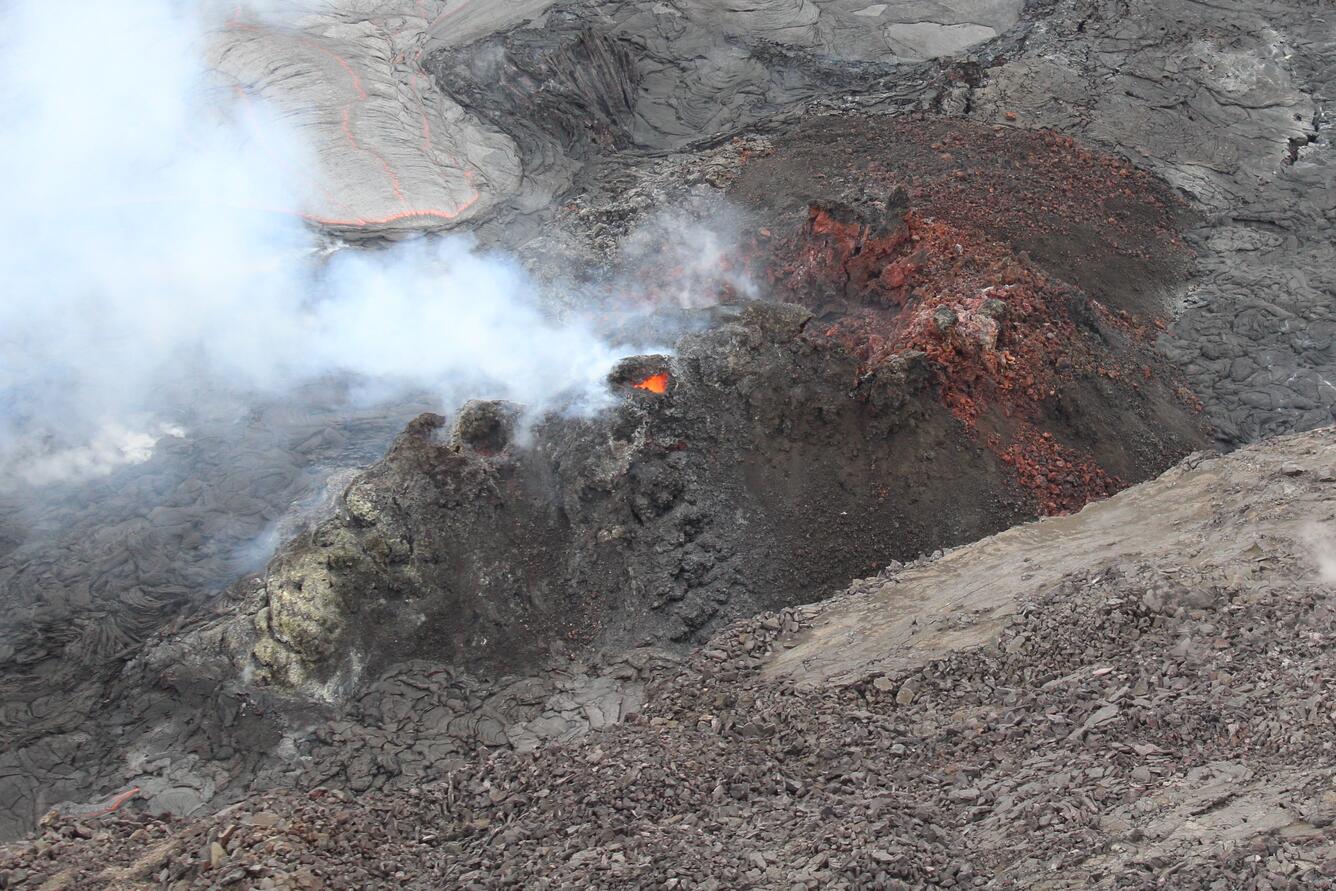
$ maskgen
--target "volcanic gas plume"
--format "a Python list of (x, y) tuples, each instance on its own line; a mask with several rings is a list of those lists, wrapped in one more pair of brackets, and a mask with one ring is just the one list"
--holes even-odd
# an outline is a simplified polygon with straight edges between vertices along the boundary
[[(8, 280), (0, 317), (0, 485), (37, 484), (107, 473), (116, 464), (144, 460), (164, 431), (186, 436), (201, 402), (294, 392), (302, 384), (335, 376), (348, 378), (361, 399), (389, 400), (410, 392), (428, 392), (445, 407), (470, 396), (506, 397), (537, 413), (554, 408), (587, 413), (606, 403), (605, 373), (619, 354), (578, 314), (555, 321), (544, 308), (539, 289), (514, 262), (457, 237), (409, 242), (375, 252), (342, 250), (306, 226), (300, 216), (324, 199), (306, 189), (311, 177), (291, 177), (291, 165), (318, 170), (322, 160), (272, 108), (204, 68), (213, 29), (240, 27), (233, 9), (226, 20), (188, 13), (170, 0), (90, 8), (73, 17), (46, 3), (24, 0), (0, 11), (6, 39), (0, 73), (13, 88), (0, 109), (10, 123), (0, 135), (4, 191), (9, 202), (0, 249)], [(69, 58), (101, 60), (96, 78), (74, 65), (49, 65), (49, 48), (59, 44)], [(291, 163), (275, 164), (276, 151)]]

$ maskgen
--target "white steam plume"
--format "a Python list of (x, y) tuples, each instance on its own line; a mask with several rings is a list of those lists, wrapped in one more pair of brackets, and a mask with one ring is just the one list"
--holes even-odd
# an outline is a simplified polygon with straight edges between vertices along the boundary
[(317, 264), (317, 237), (291, 212), (308, 204), (271, 160), (275, 142), (289, 159), (303, 156), (299, 143), (275, 116), (263, 118), (264, 145), (252, 139), (260, 104), (234, 116), (233, 97), (204, 67), (208, 25), (198, 7), (165, 0), (67, 5), (41, 0), (13, 0), (0, 6), (0, 114), (0, 191), (6, 199), (0, 254), (5, 280), (0, 305), (0, 487), (101, 473), (118, 463), (143, 459), (171, 419), (171, 411), (207, 391), (278, 391), (325, 375), (346, 373), (381, 388), (430, 388), (446, 403), (470, 396), (504, 396), (539, 408), (571, 403), (593, 409), (606, 396), (600, 380), (616, 356), (586, 324), (553, 322), (541, 311), (535, 289), (515, 263), (475, 252), (465, 239), (422, 241), (375, 253), (346, 251)]
[(1336, 584), (1336, 536), (1331, 528), (1317, 522), (1309, 522), (1300, 529), (1298, 538), (1307, 549), (1309, 557), (1316, 568), (1321, 581), (1328, 585)]
[[(648, 299), (688, 309), (698, 309), (716, 304), (721, 290), (727, 290), (736, 299), (755, 299), (758, 295), (756, 285), (743, 270), (730, 267), (737, 254), (735, 239), (724, 234), (739, 231), (740, 222), (728, 207), (711, 206), (711, 225), (704, 225), (700, 219), (680, 207), (653, 213), (627, 236), (620, 248), (621, 264), (631, 270), (657, 269), (668, 274), (654, 283), (653, 293), (644, 294)], [(621, 287), (633, 292), (646, 290), (644, 284), (629, 278)]]

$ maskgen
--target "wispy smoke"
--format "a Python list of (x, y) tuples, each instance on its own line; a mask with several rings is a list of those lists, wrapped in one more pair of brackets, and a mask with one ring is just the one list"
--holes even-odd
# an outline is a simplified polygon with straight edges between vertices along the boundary
[(85, 444), (65, 447), (54, 445), (49, 437), (37, 441), (19, 442), (10, 457), (21, 464), (19, 468), (26, 483), (39, 486), (50, 483), (91, 478), (104, 475), (118, 466), (143, 462), (151, 456), (154, 448), (163, 436), (182, 436), (186, 433), (182, 427), (165, 423), (154, 424), (143, 430), (129, 430), (116, 421), (106, 421)]
[(1308, 555), (1317, 570), (1322, 583), (1330, 585), (1336, 583), (1336, 536), (1330, 528), (1313, 521), (1301, 528), (1298, 538), (1308, 548)]
[[(628, 235), (621, 247), (620, 258), (624, 267), (635, 272), (636, 278), (622, 284), (623, 289), (644, 294), (646, 299), (687, 309), (698, 309), (718, 302), (722, 292), (733, 298), (751, 299), (757, 296), (756, 286), (744, 270), (731, 266), (737, 257), (737, 246), (730, 236), (741, 225), (729, 209), (710, 206), (711, 225), (706, 225), (683, 207), (654, 213)], [(658, 272), (649, 283), (645, 279), (645, 271)]]
[(0, 80), (6, 85), (0, 146), (0, 188), (6, 196), (0, 259), (6, 278), (0, 305), (0, 485), (94, 475), (149, 454), (157, 437), (183, 433), (172, 426), (174, 408), (188, 405), (203, 392), (274, 392), (330, 374), (348, 374), (383, 396), (399, 387), (436, 391), (446, 405), (468, 396), (501, 396), (539, 407), (598, 408), (603, 376), (617, 356), (586, 323), (549, 319), (524, 271), (504, 258), (480, 253), (464, 238), (418, 241), (376, 253), (345, 251), (321, 260), (319, 238), (290, 213), (308, 204), (271, 160), (275, 142), (287, 159), (303, 157), (301, 142), (258, 103), (239, 113), (231, 87), (215, 82), (204, 64), (209, 25), (195, 7), (165, 0), (63, 6), (43, 0), (15, 0), (0, 7)]

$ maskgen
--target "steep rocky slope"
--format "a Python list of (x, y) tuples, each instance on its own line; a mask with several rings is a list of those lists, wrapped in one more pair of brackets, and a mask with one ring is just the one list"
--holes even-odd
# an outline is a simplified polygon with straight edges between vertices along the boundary
[(759, 616), (726, 629), (685, 664), (651, 669), (647, 705), (626, 723), (529, 754), (502, 753), (395, 792), (266, 793), (204, 820), (172, 821), (136, 814), (133, 796), (102, 814), (49, 816), (37, 838), (3, 849), (0, 876), (6, 887), (82, 888), (645, 887), (700, 888), (1321, 888), (1336, 885), (1330, 679), (1336, 630), (1331, 590), (1336, 537), (1336, 430), (1329, 428), (1216, 457), (1198, 454), (1161, 477), (1069, 517), (1051, 518), (907, 566), (898, 564), (825, 603)]

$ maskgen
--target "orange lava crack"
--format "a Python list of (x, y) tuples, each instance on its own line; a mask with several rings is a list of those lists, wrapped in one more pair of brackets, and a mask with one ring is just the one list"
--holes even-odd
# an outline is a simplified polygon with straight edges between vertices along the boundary
[(661, 395), (667, 392), (669, 381), (669, 374), (665, 372), (661, 372), (649, 376), (634, 384), (634, 388)]

